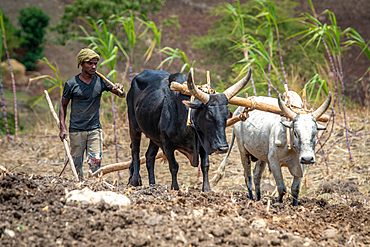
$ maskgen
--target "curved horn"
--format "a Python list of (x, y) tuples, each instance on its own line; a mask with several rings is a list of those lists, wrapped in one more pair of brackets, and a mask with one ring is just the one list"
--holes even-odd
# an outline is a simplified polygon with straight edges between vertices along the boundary
[(315, 110), (312, 114), (315, 119), (317, 119), (324, 114), (330, 105), (332, 96), (331, 97), (331, 92), (329, 92), (328, 98), (326, 100), (319, 108)]
[(223, 92), (225, 95), (229, 100), (237, 94), (249, 81), (251, 77), (252, 69), (251, 67), (250, 67), (247, 75), (242, 79), (241, 80), (230, 87)]
[(280, 108), (284, 115), (285, 116), (291, 120), (293, 121), (295, 118), (297, 114), (295, 113), (287, 107), (283, 101), (282, 102), (281, 96), (279, 93), (278, 98), (278, 103)]
[(188, 89), (193, 96), (200, 101), (205, 104), (209, 101), (209, 95), (199, 90), (195, 85), (193, 79), (193, 68), (191, 68), (188, 76), (187, 83)]

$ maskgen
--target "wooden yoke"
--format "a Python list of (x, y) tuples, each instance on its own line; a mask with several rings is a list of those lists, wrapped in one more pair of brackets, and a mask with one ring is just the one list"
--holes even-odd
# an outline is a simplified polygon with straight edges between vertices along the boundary
[[(256, 102), (256, 109), (259, 110), (276, 114), (283, 116), (282, 112), (278, 106), (268, 104), (260, 102)], [(252, 107), (252, 102), (250, 98), (247, 99), (235, 96), (229, 100), (229, 104), (238, 105), (236, 106)], [(175, 91), (179, 91), (184, 94), (187, 95), (191, 95), (187, 88), (187, 86), (173, 81), (170, 86), (171, 90)], [(322, 115), (321, 117), (316, 120), (322, 122), (327, 122), (330, 118), (326, 115)], [(296, 113), (300, 113), (305, 114), (308, 113), (302, 109), (294, 109), (295, 114)]]

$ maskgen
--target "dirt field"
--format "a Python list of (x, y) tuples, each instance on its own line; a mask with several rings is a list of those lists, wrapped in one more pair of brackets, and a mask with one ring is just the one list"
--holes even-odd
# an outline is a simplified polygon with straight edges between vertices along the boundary
[[(0, 180), (0, 246), (100, 246), (104, 245), (119, 246), (320, 246), (367, 246), (370, 242), (370, 229), (369, 224), (370, 212), (368, 203), (353, 199), (355, 193), (348, 188), (358, 189), (351, 183), (342, 184), (339, 190), (350, 192), (342, 202), (332, 203), (324, 198), (301, 197), (298, 207), (293, 207), (286, 201), (277, 204), (272, 196), (265, 196), (258, 202), (249, 200), (245, 191), (231, 190), (222, 190), (206, 194), (201, 192), (198, 186), (184, 187), (179, 191), (169, 191), (165, 185), (146, 186), (133, 189), (120, 183), (111, 190), (127, 195), (133, 204), (123, 209), (102, 203), (95, 205), (84, 203), (66, 202), (65, 192), (87, 186), (95, 191), (110, 190), (105, 184), (94, 180), (89, 180), (80, 185), (60, 178), (29, 175), (22, 173), (2, 173)], [(334, 190), (334, 186), (326, 186), (327, 190)]]
[[(328, 156), (329, 162), (329, 169), (317, 154), (317, 164), (309, 167), (302, 182), (298, 208), (291, 206), (291, 196), (286, 196), (283, 203), (277, 203), (275, 199), (275, 183), (271, 173), (267, 169), (262, 178), (262, 201), (256, 202), (248, 199), (237, 147), (234, 147), (228, 162), (226, 176), (209, 194), (201, 193), (201, 179), (197, 182), (197, 168), (192, 168), (183, 155), (176, 155), (180, 164), (179, 177), (180, 191), (170, 191), (170, 174), (167, 163), (157, 160), (155, 172), (157, 185), (149, 187), (145, 165), (140, 169), (144, 186), (136, 188), (127, 187), (128, 170), (120, 171), (121, 181), (116, 172), (103, 176), (103, 181), (91, 178), (81, 183), (75, 182), (68, 166), (64, 179), (57, 177), (62, 169), (64, 158), (63, 145), (57, 137), (57, 129), (45, 126), (43, 134), (41, 129), (35, 134), (26, 134), (17, 140), (9, 142), (3, 137), (0, 141), (0, 164), (7, 169), (0, 173), (0, 246), (96, 246), (104, 244), (115, 246), (312, 246), (367, 246), (370, 242), (369, 162), (370, 141), (366, 136), (351, 139), (351, 144), (354, 163), (349, 163), (345, 140), (336, 144)], [(110, 190), (126, 195), (131, 201), (131, 205), (122, 209), (102, 203), (95, 205), (83, 203), (66, 203), (66, 190), (82, 189), (87, 186), (94, 191)], [(122, 122), (119, 128), (119, 158), (120, 162), (129, 160), (129, 142), (127, 126)], [(350, 112), (351, 125), (356, 129), (361, 128), (360, 133), (369, 133), (369, 115), (363, 115), (365, 110)], [(114, 147), (110, 128), (104, 128), (104, 165), (115, 163)], [(211, 165), (210, 178), (214, 175), (216, 169), (224, 155), (211, 155), (210, 160)], [(284, 176), (287, 187), (290, 188), (292, 176), (284, 169)], [(334, 136), (331, 142), (344, 135), (340, 128), (334, 130)], [(143, 155), (149, 140), (144, 139), (142, 145)], [(231, 128), (227, 129), (228, 141), (231, 137)], [(117, 179), (118, 183), (112, 187), (113, 181)]]

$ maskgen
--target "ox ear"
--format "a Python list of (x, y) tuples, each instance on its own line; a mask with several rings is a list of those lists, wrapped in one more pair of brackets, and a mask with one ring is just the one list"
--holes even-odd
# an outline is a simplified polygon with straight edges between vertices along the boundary
[(182, 103), (190, 108), (195, 109), (199, 108), (202, 104), (203, 103), (198, 101), (196, 102), (192, 102), (185, 100), (183, 100)]
[(292, 128), (293, 126), (293, 121), (289, 121), (289, 122), (285, 120), (281, 120), (281, 124), (288, 128)]
[(326, 130), (326, 127), (322, 125), (317, 123), (317, 130)]

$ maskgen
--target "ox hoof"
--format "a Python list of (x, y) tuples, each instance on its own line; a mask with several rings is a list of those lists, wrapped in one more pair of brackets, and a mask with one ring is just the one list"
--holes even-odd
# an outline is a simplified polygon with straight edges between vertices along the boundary
[(210, 188), (206, 188), (208, 189), (203, 188), (202, 191), (206, 193), (208, 193), (212, 191)]
[(292, 205), (294, 206), (298, 206), (298, 199), (293, 197)]
[(209, 184), (208, 182), (208, 184), (204, 185), (206, 184), (203, 184), (202, 191), (206, 193), (211, 192), (211, 188)]
[(142, 183), (141, 178), (136, 178), (138, 179), (132, 178), (129, 180), (129, 184), (136, 187), (138, 186), (142, 186)]

